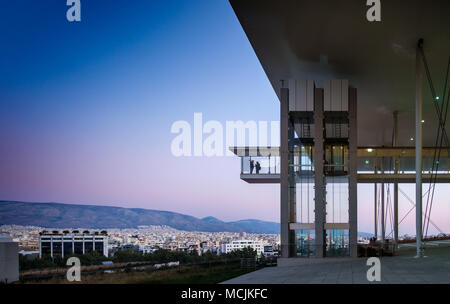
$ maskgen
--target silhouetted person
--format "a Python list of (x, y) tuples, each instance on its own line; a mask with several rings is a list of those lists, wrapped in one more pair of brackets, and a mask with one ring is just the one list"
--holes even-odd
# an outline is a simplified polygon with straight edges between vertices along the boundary
[(259, 174), (259, 172), (261, 169), (261, 167), (259, 162), (256, 162), (256, 174)]
[(250, 174), (254, 173), (253, 172), (254, 166), (255, 168), (254, 161), (255, 160), (250, 160)]

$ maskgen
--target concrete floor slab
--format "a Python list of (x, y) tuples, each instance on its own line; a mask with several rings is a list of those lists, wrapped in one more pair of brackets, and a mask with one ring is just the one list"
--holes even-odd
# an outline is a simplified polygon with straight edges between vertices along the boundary
[(426, 258), (418, 259), (414, 258), (415, 252), (413, 246), (401, 246), (397, 256), (381, 258), (381, 282), (368, 282), (366, 273), (369, 268), (366, 264), (368, 258), (351, 258), (299, 259), (282, 259), (279, 266), (266, 268), (223, 282), (225, 284), (374, 284), (427, 284), (431, 283), (444, 284), (450, 284), (450, 242), (439, 241), (427, 247), (425, 252)]

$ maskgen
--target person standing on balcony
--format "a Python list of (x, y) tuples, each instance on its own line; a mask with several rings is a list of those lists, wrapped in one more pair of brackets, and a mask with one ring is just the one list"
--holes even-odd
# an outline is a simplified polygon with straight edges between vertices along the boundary
[(253, 172), (254, 166), (254, 160), (250, 160), (250, 174), (254, 173)]
[(260, 163), (257, 161), (256, 164), (256, 174), (259, 174), (259, 172), (261, 169)]

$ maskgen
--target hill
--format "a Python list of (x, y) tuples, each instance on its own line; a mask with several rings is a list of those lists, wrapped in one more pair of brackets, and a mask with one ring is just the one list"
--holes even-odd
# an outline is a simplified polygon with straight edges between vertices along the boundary
[(79, 227), (93, 229), (112, 228), (136, 228), (142, 225), (166, 225), (180, 230), (193, 231), (218, 232), (237, 232), (260, 233), (279, 233), (279, 223), (262, 221), (253, 219), (230, 222), (225, 222), (212, 217), (208, 217), (201, 219), (191, 216), (173, 212), (147, 209), (71, 204), (49, 203), (36, 203), (12, 201), (0, 201), (0, 224), (9, 225), (13, 224), (20, 225), (31, 225), (43, 227), (60, 228), (77, 228)]

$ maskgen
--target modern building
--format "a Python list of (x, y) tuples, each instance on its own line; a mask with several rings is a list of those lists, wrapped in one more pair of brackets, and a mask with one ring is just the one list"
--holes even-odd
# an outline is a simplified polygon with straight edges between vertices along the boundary
[[(291, 80), (282, 85), (281, 92), (280, 148), (234, 148), (235, 153), (242, 156), (241, 164), (250, 163), (251, 159), (268, 167), (267, 174), (249, 174), (243, 169), (240, 177), (249, 182), (273, 182), (267, 177), (272, 178), (281, 184), (282, 215), (281, 222), (281, 256), (320, 256), (350, 255), (357, 256), (357, 227), (356, 214), (357, 169), (356, 122), (357, 91), (349, 85), (347, 80), (325, 80), (323, 88), (318, 88), (314, 81)], [(277, 174), (277, 162), (279, 170)]]
[(12, 241), (11, 237), (7, 234), (0, 234), (0, 283), (7, 283), (17, 281), (19, 280), (19, 264), (18, 243)]
[(71, 232), (67, 231), (55, 231), (49, 232), (45, 231), (41, 232), (39, 238), (39, 257), (48, 256), (53, 257), (58, 256), (62, 257), (74, 254), (81, 255), (95, 251), (108, 258), (108, 236), (106, 231), (96, 232), (85, 231), (81, 232), (77, 230)]
[(118, 251), (127, 251), (136, 252), (140, 252), (142, 251), (139, 245), (129, 244), (124, 244), (118, 248)]
[[(241, 158), (241, 179), (248, 183), (280, 183), (281, 258), (301, 257), (358, 256), (357, 239), (358, 183), (373, 184), (374, 233), (383, 247), (392, 240), (393, 250), (397, 249), (399, 218), (398, 205), (399, 183), (416, 183), (415, 201), (411, 200), (416, 213), (417, 255), (423, 256), (423, 241), (431, 222), (432, 195), (423, 196), (422, 183), (428, 183), (433, 192), (435, 183), (450, 183), (449, 141), (447, 135), (450, 130), (446, 117), (450, 93), (445, 74), (450, 52), (450, 21), (445, 12), (450, 11), (450, 2), (445, 0), (428, 1), (416, 0), (409, 1), (406, 8), (401, 0), (384, 1), (381, 10), (382, 23), (368, 17), (371, 6), (360, 0), (339, 1), (325, 0), (316, 1), (302, 0), (269, 1), (261, 0), (229, 0), (280, 102), (280, 146), (269, 146), (265, 142), (256, 147), (238, 146), (229, 149)], [(258, 161), (262, 169), (256, 175), (250, 166)]]
[(224, 253), (229, 253), (235, 250), (242, 250), (249, 247), (256, 251), (258, 256), (262, 255), (264, 251), (264, 247), (261, 241), (247, 240), (235, 240), (237, 241), (233, 241), (221, 245), (221, 252)]
[(151, 254), (158, 250), (159, 250), (159, 248), (154, 246), (146, 245), (147, 246), (143, 246), (142, 250), (143, 254)]

